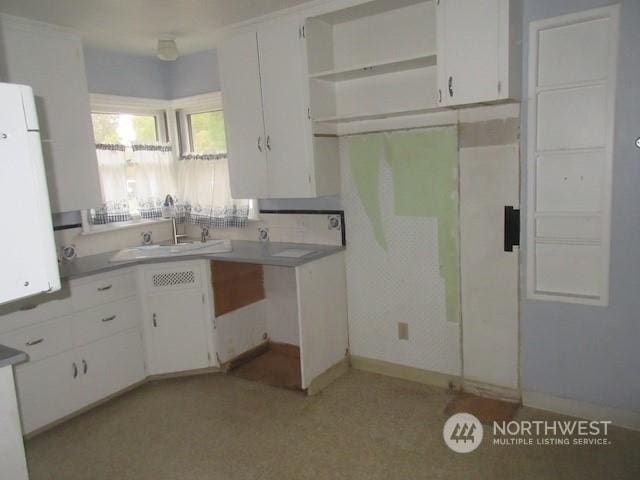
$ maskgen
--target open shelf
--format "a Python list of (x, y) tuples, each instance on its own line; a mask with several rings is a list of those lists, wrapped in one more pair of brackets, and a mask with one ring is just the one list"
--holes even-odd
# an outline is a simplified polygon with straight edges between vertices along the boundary
[(362, 78), (385, 74), (405, 71), (432, 66), (436, 66), (437, 58), (435, 54), (427, 54), (420, 56), (372, 64), (366, 64), (347, 68), (343, 68), (325, 71), (309, 75), (309, 78), (333, 82), (337, 82)]
[(333, 124), (346, 123), (370, 120), (416, 115), (448, 111), (449, 109), (441, 107), (429, 107), (420, 109), (395, 111), (371, 114), (344, 115), (329, 117), (315, 118), (314, 123), (322, 123)]

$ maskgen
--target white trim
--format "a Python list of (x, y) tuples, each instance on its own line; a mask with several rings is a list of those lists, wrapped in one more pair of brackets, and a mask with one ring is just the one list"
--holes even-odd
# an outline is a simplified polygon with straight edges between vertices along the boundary
[(133, 220), (125, 222), (117, 222), (100, 225), (95, 225), (87, 224), (86, 229), (84, 222), (80, 236), (89, 236), (132, 228), (140, 227), (148, 225), (151, 226), (157, 224), (168, 222), (170, 221), (170, 219), (162, 218), (157, 218), (153, 219), (147, 219)]
[(555, 396), (542, 393), (524, 390), (522, 394), (523, 405), (529, 407), (581, 418), (592, 420), (611, 420), (613, 424), (622, 427), (640, 431), (640, 412), (609, 407)]
[(0, 23), (8, 22), (13, 26), (33, 30), (49, 30), (47, 31), (63, 34), (76, 38), (81, 38), (81, 34), (77, 31), (73, 29), (24, 17), (11, 15), (4, 13), (0, 13)]
[(91, 107), (97, 106), (101, 108), (113, 109), (115, 111), (128, 111), (135, 112), (139, 111), (166, 110), (169, 106), (170, 101), (166, 100), (158, 99), (112, 95), (100, 94), (95, 94), (91, 93), (89, 96)]
[[(615, 99), (620, 5), (609, 6), (531, 22), (529, 28), (529, 56), (528, 97), (527, 144), (527, 233), (526, 284), (526, 295), (528, 299), (552, 301), (602, 306), (607, 306), (609, 302), (611, 200), (615, 110)], [(538, 36), (540, 31), (548, 29), (561, 27), (592, 20), (607, 17), (611, 23), (609, 67), (608, 75), (604, 82), (607, 86), (607, 112), (605, 149), (606, 163), (603, 184), (604, 197), (602, 202), (601, 223), (601, 256), (602, 260), (599, 295), (595, 296), (568, 294), (560, 292), (546, 292), (536, 290), (536, 244), (540, 242), (536, 239), (535, 229), (537, 217), (542, 215), (536, 212), (536, 161), (537, 115), (536, 102), (538, 94), (545, 89), (537, 87), (538, 65)], [(580, 213), (564, 214), (560, 213), (556, 216), (581, 216)]]
[(189, 110), (189, 113), (197, 113), (197, 111), (223, 110), (222, 95), (220, 91), (208, 93), (175, 99), (168, 102), (171, 108)]

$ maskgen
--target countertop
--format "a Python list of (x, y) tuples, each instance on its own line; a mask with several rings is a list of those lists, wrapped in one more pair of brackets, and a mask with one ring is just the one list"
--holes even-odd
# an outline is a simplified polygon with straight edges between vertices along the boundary
[[(289, 267), (296, 267), (344, 250), (344, 246), (293, 243), (232, 240), (231, 242), (233, 251), (222, 253), (183, 255), (170, 257), (154, 258), (112, 263), (108, 260), (117, 252), (113, 251), (79, 258), (69, 261), (63, 261), (60, 265), (60, 274), (62, 279), (71, 279), (141, 264), (159, 263), (200, 259), (230, 261), (237, 262)], [(299, 249), (314, 250), (314, 252), (299, 258), (276, 257), (272, 255), (290, 249)]]
[(25, 352), (8, 347), (0, 344), (0, 368), (17, 364), (24, 362), (28, 360), (28, 356)]

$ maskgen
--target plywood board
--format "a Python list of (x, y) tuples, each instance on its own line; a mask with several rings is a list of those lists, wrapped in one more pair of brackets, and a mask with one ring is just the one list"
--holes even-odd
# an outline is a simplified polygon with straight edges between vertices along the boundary
[(214, 294), (215, 316), (218, 317), (243, 307), (265, 299), (263, 265), (234, 262), (218, 261), (212, 261), (211, 266)]

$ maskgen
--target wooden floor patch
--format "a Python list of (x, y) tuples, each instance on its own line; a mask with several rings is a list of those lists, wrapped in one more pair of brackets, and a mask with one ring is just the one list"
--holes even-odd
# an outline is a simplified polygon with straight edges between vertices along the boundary
[(230, 374), (244, 379), (274, 386), (298, 390), (301, 390), (301, 374), (299, 354), (299, 348), (297, 356), (293, 354), (292, 350), (298, 347), (294, 346), (288, 346), (288, 348), (271, 348), (267, 351), (245, 362), (230, 370)]
[(488, 424), (494, 421), (511, 421), (521, 404), (483, 397), (466, 393), (460, 393), (448, 403), (445, 408), (444, 413), (449, 416), (458, 413), (469, 413), (478, 418), (481, 423)]

